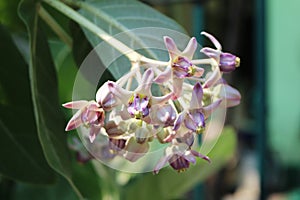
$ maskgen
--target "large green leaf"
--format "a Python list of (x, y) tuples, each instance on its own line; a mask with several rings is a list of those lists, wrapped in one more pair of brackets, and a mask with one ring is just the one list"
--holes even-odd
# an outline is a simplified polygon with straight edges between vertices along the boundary
[(35, 116), (39, 138), (46, 158), (50, 166), (67, 179), (79, 196), (81, 196), (80, 193), (72, 181), (72, 174), (70, 154), (66, 142), (66, 134), (64, 131), (64, 120), (58, 100), (58, 90), (56, 72), (46, 38), (41, 28), (41, 22), (38, 16), (38, 11), (40, 4), (32, 0), (25, 0), (21, 2), (19, 10), (20, 16), (26, 25), (29, 34), (30, 48), (30, 64), (29, 69), (31, 89)]
[(54, 173), (47, 163), (38, 139), (35, 122), (31, 97), (29, 80), (28, 67), (9, 35), (1, 25), (0, 27), (0, 36), (1, 40), (0, 45), (0, 49), (5, 49), (0, 55), (0, 59), (2, 63), (0, 66), (0, 82), (1, 92), (0, 103), (0, 145), (1, 149), (0, 154), (0, 174), (25, 182), (40, 184), (53, 183), (55, 177)]
[[(81, 8), (80, 13), (99, 27), (131, 48), (136, 49), (144, 55), (149, 57), (164, 60), (168, 60), (168, 54), (158, 49), (164, 49), (163, 36), (166, 35), (170, 35), (180, 33), (186, 33), (182, 27), (174, 21), (150, 7), (140, 2), (131, 0), (105, 0), (103, 1), (87, 1), (78, 3)], [(118, 52), (108, 45), (104, 45), (105, 47), (101, 49), (98, 48), (100, 57), (106, 66), (107, 56), (114, 56), (118, 60), (109, 66), (109, 69), (115, 78), (118, 78), (128, 72), (130, 67), (130, 63), (124, 55), (123, 57)], [(85, 35), (94, 48), (103, 41), (98, 36), (83, 27)], [(179, 41), (183, 44), (187, 42), (188, 38), (187, 36), (183, 41)]]
[(127, 186), (124, 190), (125, 195), (127, 200), (132, 199), (174, 199), (182, 197), (185, 193), (189, 191), (198, 183), (204, 180), (211, 175), (220, 169), (233, 155), (235, 151), (236, 145), (236, 138), (234, 130), (231, 128), (225, 128), (221, 136), (211, 152), (207, 155), (211, 158), (212, 162), (213, 163), (209, 164), (207, 162), (202, 160), (198, 160), (195, 166), (191, 166), (186, 172), (179, 174), (175, 171), (168, 168), (160, 171), (158, 175), (154, 175), (150, 173), (142, 176), (137, 180)]
[(53, 61), (49, 50), (47, 41), (41, 29), (40, 24), (41, 22), (38, 17), (37, 10), (40, 5), (31, 0), (25, 0), (21, 2), (19, 11), (22, 19), (27, 27), (30, 39), (30, 54), (31, 52), (29, 71), (31, 88), (38, 133), (46, 158), (50, 165), (57, 171), (63, 175), (69, 177), (71, 176), (71, 165), (69, 151), (67, 148), (66, 139), (66, 135), (64, 132), (64, 121), (60, 106), (58, 102), (58, 93), (56, 73)]

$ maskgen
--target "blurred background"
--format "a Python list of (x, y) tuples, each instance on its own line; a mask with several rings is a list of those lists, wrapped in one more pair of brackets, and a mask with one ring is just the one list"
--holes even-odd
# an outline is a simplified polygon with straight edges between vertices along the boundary
[[(228, 109), (226, 123), (234, 128), (237, 138), (237, 144), (233, 154), (218, 170), (203, 179), (182, 195), (179, 199), (210, 200), (254, 200), (258, 199), (279, 200), (287, 199), (296, 200), (300, 199), (300, 66), (299, 62), (300, 52), (300, 27), (297, 22), (300, 18), (300, 0), (294, 0), (187, 0), (145, 0), (141, 1), (173, 19), (183, 26), (191, 36), (195, 36), (200, 44), (212, 46), (208, 40), (200, 36), (200, 32), (204, 30), (214, 35), (221, 43), (224, 51), (233, 53), (241, 58), (241, 66), (233, 73), (224, 76), (227, 81), (241, 92), (242, 100), (239, 106)], [(63, 192), (59, 190), (60, 185), (53, 186), (58, 190), (53, 194), (47, 189), (13, 181), (5, 176), (0, 176), (0, 199), (40, 199), (39, 193), (52, 194), (46, 199), (55, 199)], [(0, 24), (10, 33), (14, 33), (14, 41), (19, 41), (19, 44), (23, 44), (18, 35), (22, 35), (25, 29), (16, 12), (18, 1), (0, 1)], [(60, 66), (67, 62), (74, 67), (72, 72), (63, 68), (57, 68), (59, 82), (65, 84), (60, 84), (59, 93), (61, 103), (67, 101), (71, 94), (64, 91), (71, 89), (76, 72), (75, 61), (70, 56), (64, 60), (58, 60)], [(49, 34), (52, 38), (52, 51), (55, 52), (55, 48), (61, 48), (60, 43), (56, 42), (54, 34), (49, 30)], [(74, 199), (74, 195), (68, 195), (60, 198), (65, 199)], [(1, 55), (7, 49), (2, 45), (0, 51)], [(66, 185), (66, 181), (60, 180), (59, 184)], [(66, 23), (62, 17), (61, 24)], [(0, 86), (0, 100), (2, 98)], [(1, 44), (4, 38), (0, 38)]]

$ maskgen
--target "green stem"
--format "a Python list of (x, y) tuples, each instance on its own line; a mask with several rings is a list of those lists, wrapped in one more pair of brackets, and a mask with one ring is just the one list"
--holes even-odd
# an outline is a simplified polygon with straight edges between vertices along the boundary
[(38, 13), (39, 15), (49, 26), (58, 36), (61, 40), (67, 44), (71, 49), (72, 47), (72, 40), (71, 38), (65, 31), (57, 22), (41, 5), (38, 10)]
[(74, 183), (69, 177), (65, 177), (74, 191), (80, 200), (84, 200), (84, 198)]
[(103, 40), (107, 42), (112, 46), (123, 54), (128, 57), (129, 60), (135, 62), (140, 61), (141, 55), (127, 46), (125, 44), (114, 38), (110, 35), (87, 19), (71, 8), (64, 4), (56, 0), (44, 0), (47, 4), (51, 6), (65, 15), (76, 22), (83, 27), (87, 28), (90, 31), (99, 37)]
[[(68, 6), (63, 3), (56, 0), (42, 0), (59, 11), (63, 14), (67, 16), (71, 19), (76, 22), (83, 27), (84, 27), (99, 37), (103, 40), (107, 42), (116, 49), (120, 52), (126, 56), (127, 56), (130, 61), (135, 62), (146, 64), (149, 64), (159, 66), (165, 66), (169, 64), (169, 62), (160, 61), (148, 58), (138, 53), (123, 43), (113, 37), (102, 29), (97, 26), (74, 10)], [(91, 8), (86, 4), (75, 1), (69, 0), (65, 0), (66, 3), (81, 7), (82, 7), (87, 10), (94, 13), (97, 10)], [(100, 16), (104, 16), (107, 21), (107, 16), (103, 14)]]

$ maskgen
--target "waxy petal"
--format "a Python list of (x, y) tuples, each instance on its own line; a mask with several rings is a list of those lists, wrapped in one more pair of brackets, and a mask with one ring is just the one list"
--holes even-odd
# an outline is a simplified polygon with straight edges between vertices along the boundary
[(193, 155), (197, 157), (199, 157), (209, 162), (210, 164), (211, 162), (211, 161), (209, 157), (202, 154), (194, 150), (190, 150)]
[(90, 130), (89, 139), (92, 144), (96, 138), (96, 137), (99, 133), (101, 128), (101, 126), (93, 125), (90, 127)]
[(177, 131), (180, 127), (183, 122), (184, 119), (186, 114), (187, 113), (183, 112), (179, 114), (175, 122), (173, 127), (173, 131)]
[(156, 165), (153, 171), (154, 174), (158, 174), (159, 170), (163, 168), (167, 163), (171, 156), (172, 155), (167, 155), (169, 156), (164, 156), (161, 158), (160, 159)]
[(150, 118), (151, 116), (151, 124), (158, 125), (162, 125), (163, 127), (172, 126), (174, 125), (174, 122), (177, 116), (177, 114), (173, 107), (171, 105), (167, 104), (168, 105), (158, 106), (160, 105), (155, 105), (151, 107)]
[(65, 129), (65, 131), (69, 131), (77, 128), (81, 125), (82, 125), (81, 114), (82, 114), (82, 110), (78, 110), (69, 121)]
[(214, 70), (207, 79), (203, 85), (203, 88), (208, 88), (216, 84), (214, 83), (218, 83), (217, 82), (221, 77), (222, 75), (220, 70), (219, 67), (216, 67)]
[(195, 66), (193, 66), (195, 70), (194, 76), (197, 77), (201, 77), (203, 74), (205, 70), (202, 68)]
[(203, 35), (210, 39), (211, 42), (213, 43), (217, 50), (221, 51), (222, 48), (221, 45), (215, 37), (210, 34), (206, 32), (201, 32), (201, 35)]
[(133, 137), (128, 140), (130, 141), (127, 141), (126, 147), (123, 149), (127, 152), (124, 153), (124, 157), (128, 160), (132, 162), (134, 162), (136, 161), (147, 153), (149, 149), (149, 144), (146, 142), (142, 144), (137, 143)]
[(203, 94), (203, 90), (201, 85), (198, 81), (194, 86), (193, 88), (191, 101), (190, 104), (190, 109), (202, 108), (202, 102)]
[(173, 95), (172, 99), (175, 100), (181, 96), (183, 83), (184, 81), (184, 79), (174, 78), (173, 79)]
[(223, 99), (220, 99), (210, 104), (209, 105), (202, 108), (203, 112), (205, 116), (205, 118), (208, 118), (215, 109), (217, 109), (217, 107), (221, 104), (222, 100)]
[(164, 36), (164, 42), (167, 49), (169, 53), (170, 57), (171, 60), (175, 59), (177, 56), (181, 54), (181, 53), (178, 49), (176, 44), (175, 43), (173, 39), (167, 36)]
[(165, 95), (160, 97), (156, 97), (152, 96), (151, 100), (151, 104), (154, 105), (156, 105), (163, 104), (169, 100), (173, 97), (173, 93), (172, 92)]
[(114, 82), (110, 81), (108, 81), (108, 85), (109, 89), (113, 95), (113, 98), (115, 98), (115, 97), (119, 99), (122, 103), (126, 105), (128, 102), (128, 101), (132, 95), (133, 92), (123, 89), (123, 88)]
[(224, 89), (221, 89), (220, 93), (220, 97), (221, 97), (226, 100), (226, 106), (228, 107), (232, 107), (237, 105), (240, 104), (241, 96), (241, 95), (238, 90), (237, 90), (229, 85), (225, 84), (224, 86), (223, 84)]
[(183, 52), (182, 51), (182, 56), (183, 56), (187, 57), (190, 61), (192, 59), (195, 52), (197, 48), (197, 41), (195, 37), (192, 37), (189, 42), (187, 46)]
[(199, 51), (203, 53), (210, 58), (212, 58), (216, 60), (217, 61), (219, 61), (221, 52), (220, 51), (207, 47), (205, 47), (203, 48)]
[(153, 81), (153, 82), (158, 83), (160, 84), (165, 82), (169, 80), (170, 79), (172, 74), (172, 70), (171, 66), (167, 66), (165, 70), (156, 77)]
[(63, 104), (62, 106), (66, 108), (73, 109), (80, 109), (88, 105), (89, 102), (85, 100), (80, 100), (78, 101), (74, 101)]
[(136, 89), (136, 93), (140, 93), (146, 95), (150, 95), (151, 93), (151, 88), (154, 78), (154, 73), (152, 69), (150, 68), (151, 69), (147, 69), (144, 73), (142, 79), (142, 85), (141, 85)]

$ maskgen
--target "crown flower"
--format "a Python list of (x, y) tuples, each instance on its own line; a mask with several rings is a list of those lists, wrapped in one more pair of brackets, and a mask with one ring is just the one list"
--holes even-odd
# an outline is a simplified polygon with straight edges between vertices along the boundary
[[(233, 72), (239, 65), (239, 58), (229, 53), (224, 53), (219, 42), (210, 34), (202, 32), (215, 45), (216, 49), (205, 47), (199, 50), (209, 58), (197, 59), (193, 58), (198, 46), (196, 39), (192, 37), (183, 51), (179, 50), (174, 40), (166, 35), (163, 39), (169, 58), (168, 62), (155, 60), (141, 56), (131, 60), (131, 70), (116, 81), (107, 81), (96, 91), (95, 100), (88, 101), (84, 100), (73, 101), (62, 105), (66, 108), (77, 110), (66, 126), (66, 132), (83, 126), (83, 139), (89, 141), (89, 154), (77, 143), (70, 146), (77, 152), (79, 162), (86, 162), (91, 159), (98, 158), (107, 160), (121, 157), (130, 162), (135, 162), (148, 154), (151, 148), (156, 145), (162, 145), (165, 154), (157, 159), (157, 163), (153, 169), (155, 175), (168, 163), (175, 171), (181, 172), (186, 170), (200, 158), (210, 162), (209, 158), (196, 150), (197, 146), (193, 142), (204, 133), (211, 115), (221, 104), (230, 107), (239, 105), (241, 97), (240, 93), (222, 78), (223, 72)], [(204, 65), (211, 65), (211, 70), (204, 71)]]

